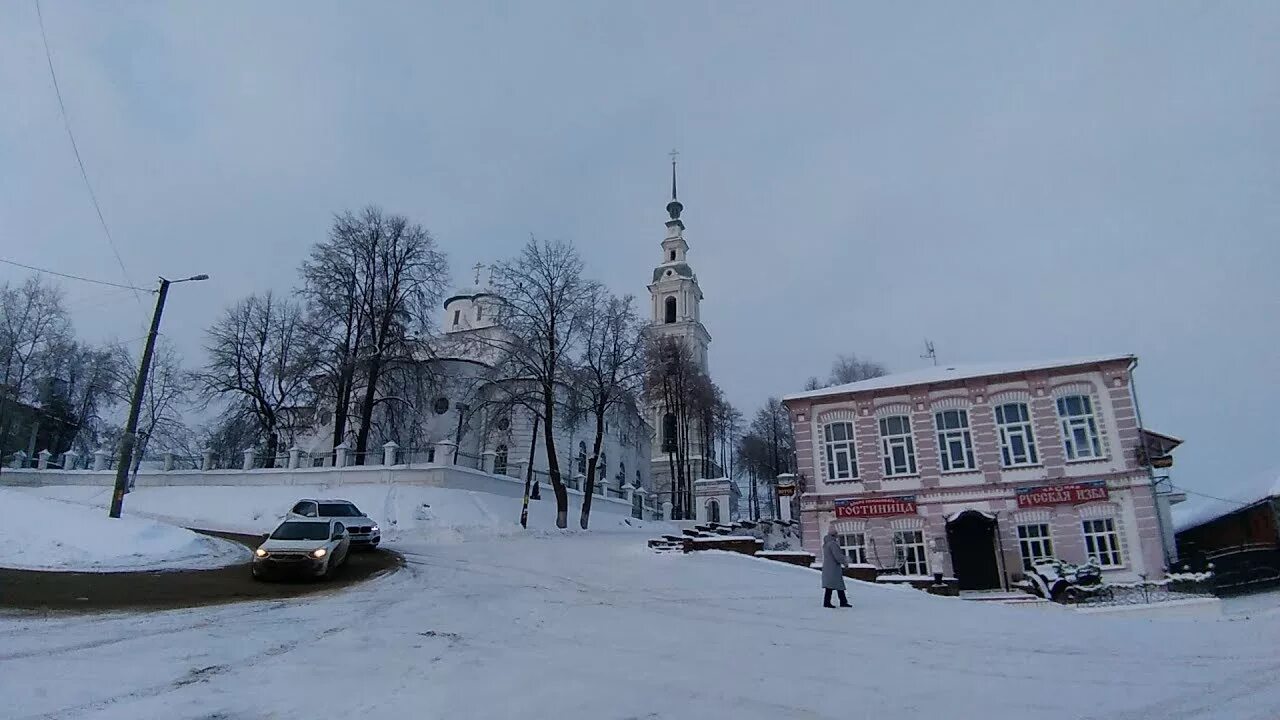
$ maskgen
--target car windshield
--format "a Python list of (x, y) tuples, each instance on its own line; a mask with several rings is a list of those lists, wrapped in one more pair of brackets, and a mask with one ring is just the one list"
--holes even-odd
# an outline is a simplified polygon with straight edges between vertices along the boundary
[(329, 536), (329, 523), (303, 522), (286, 522), (279, 526), (271, 535), (270, 539), (287, 540), (327, 540)]
[(359, 517), (363, 515), (353, 504), (347, 503), (319, 503), (319, 515), (322, 517)]

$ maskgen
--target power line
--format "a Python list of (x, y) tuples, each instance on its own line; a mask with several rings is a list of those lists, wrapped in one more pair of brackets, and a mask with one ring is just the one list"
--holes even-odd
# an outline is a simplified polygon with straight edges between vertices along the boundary
[(1179, 486), (1173, 486), (1185, 493), (1238, 506), (1242, 508), (1246, 507), (1252, 503), (1243, 502), (1239, 500), (1228, 499), (1202, 493)]
[(139, 291), (151, 293), (156, 291), (153, 289), (145, 288), (82, 277), (29, 265), (6, 259), (0, 258), (0, 263), (8, 264), (41, 273), (74, 280), (129, 290), (134, 291), (136, 298)]
[(64, 125), (67, 133), (85, 185), (109, 245), (126, 281), (130, 285), (120, 286), (135, 289), (134, 298), (141, 306), (141, 300), (134, 287), (106, 222), (83, 162), (71, 127), (52, 61), (39, 0), (34, 0), (47, 62)]

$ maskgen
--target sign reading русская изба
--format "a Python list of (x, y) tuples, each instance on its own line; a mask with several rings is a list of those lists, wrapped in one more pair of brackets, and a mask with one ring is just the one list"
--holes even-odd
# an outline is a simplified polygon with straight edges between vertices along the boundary
[(851, 499), (835, 500), (836, 518), (859, 518), (882, 517), (900, 515), (912, 515), (917, 514), (916, 496), (898, 496), (870, 499)]
[(1109, 495), (1104, 481), (1089, 482), (1022, 488), (1016, 491), (1017, 504), (1018, 508), (1025, 508), (1066, 504), (1077, 504), (1108, 499)]

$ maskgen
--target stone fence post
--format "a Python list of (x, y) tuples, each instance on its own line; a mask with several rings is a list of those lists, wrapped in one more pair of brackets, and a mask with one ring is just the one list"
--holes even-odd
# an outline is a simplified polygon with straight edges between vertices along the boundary
[(383, 459), (383, 465), (388, 467), (396, 465), (397, 461), (397, 454), (399, 449), (399, 445), (393, 441), (389, 441), (383, 445), (384, 456)]
[(347, 466), (347, 458), (350, 447), (345, 441), (334, 448), (335, 457), (334, 462), (334, 467), (343, 467)]
[(214, 450), (207, 448), (202, 451), (201, 468), (202, 471), (209, 471), (214, 469)]
[(490, 474), (494, 474), (496, 465), (496, 460), (497, 452), (494, 450), (487, 450), (482, 453), (483, 461), (482, 467), (483, 471)]
[(37, 454), (38, 459), (37, 468), (39, 470), (48, 470), (49, 459), (53, 454), (46, 448)]
[(94, 453), (93, 471), (101, 471), (106, 469), (109, 452), (104, 448), (98, 448)]
[(292, 470), (299, 468), (300, 464), (301, 449), (296, 446), (289, 448), (289, 455), (288, 468)]
[(442, 465), (451, 465), (455, 463), (455, 454), (457, 447), (453, 442), (447, 440), (443, 440), (435, 443), (435, 463)]
[(26, 453), (20, 450), (13, 452), (10, 467), (14, 469), (23, 469), (26, 463)]
[(75, 469), (78, 462), (79, 455), (74, 451), (68, 450), (63, 456), (62, 466), (64, 470)]
[(254, 460), (255, 448), (247, 448), (242, 451), (243, 457), (242, 466), (242, 470), (250, 470), (254, 468)]
[(170, 451), (166, 451), (163, 455), (163, 467), (165, 472), (172, 472), (175, 467), (175, 454)]

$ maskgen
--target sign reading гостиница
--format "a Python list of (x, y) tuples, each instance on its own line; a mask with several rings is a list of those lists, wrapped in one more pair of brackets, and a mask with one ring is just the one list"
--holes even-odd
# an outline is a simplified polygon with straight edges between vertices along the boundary
[(836, 518), (863, 518), (918, 514), (915, 496), (898, 496), (870, 499), (858, 499), (836, 500), (835, 504)]

